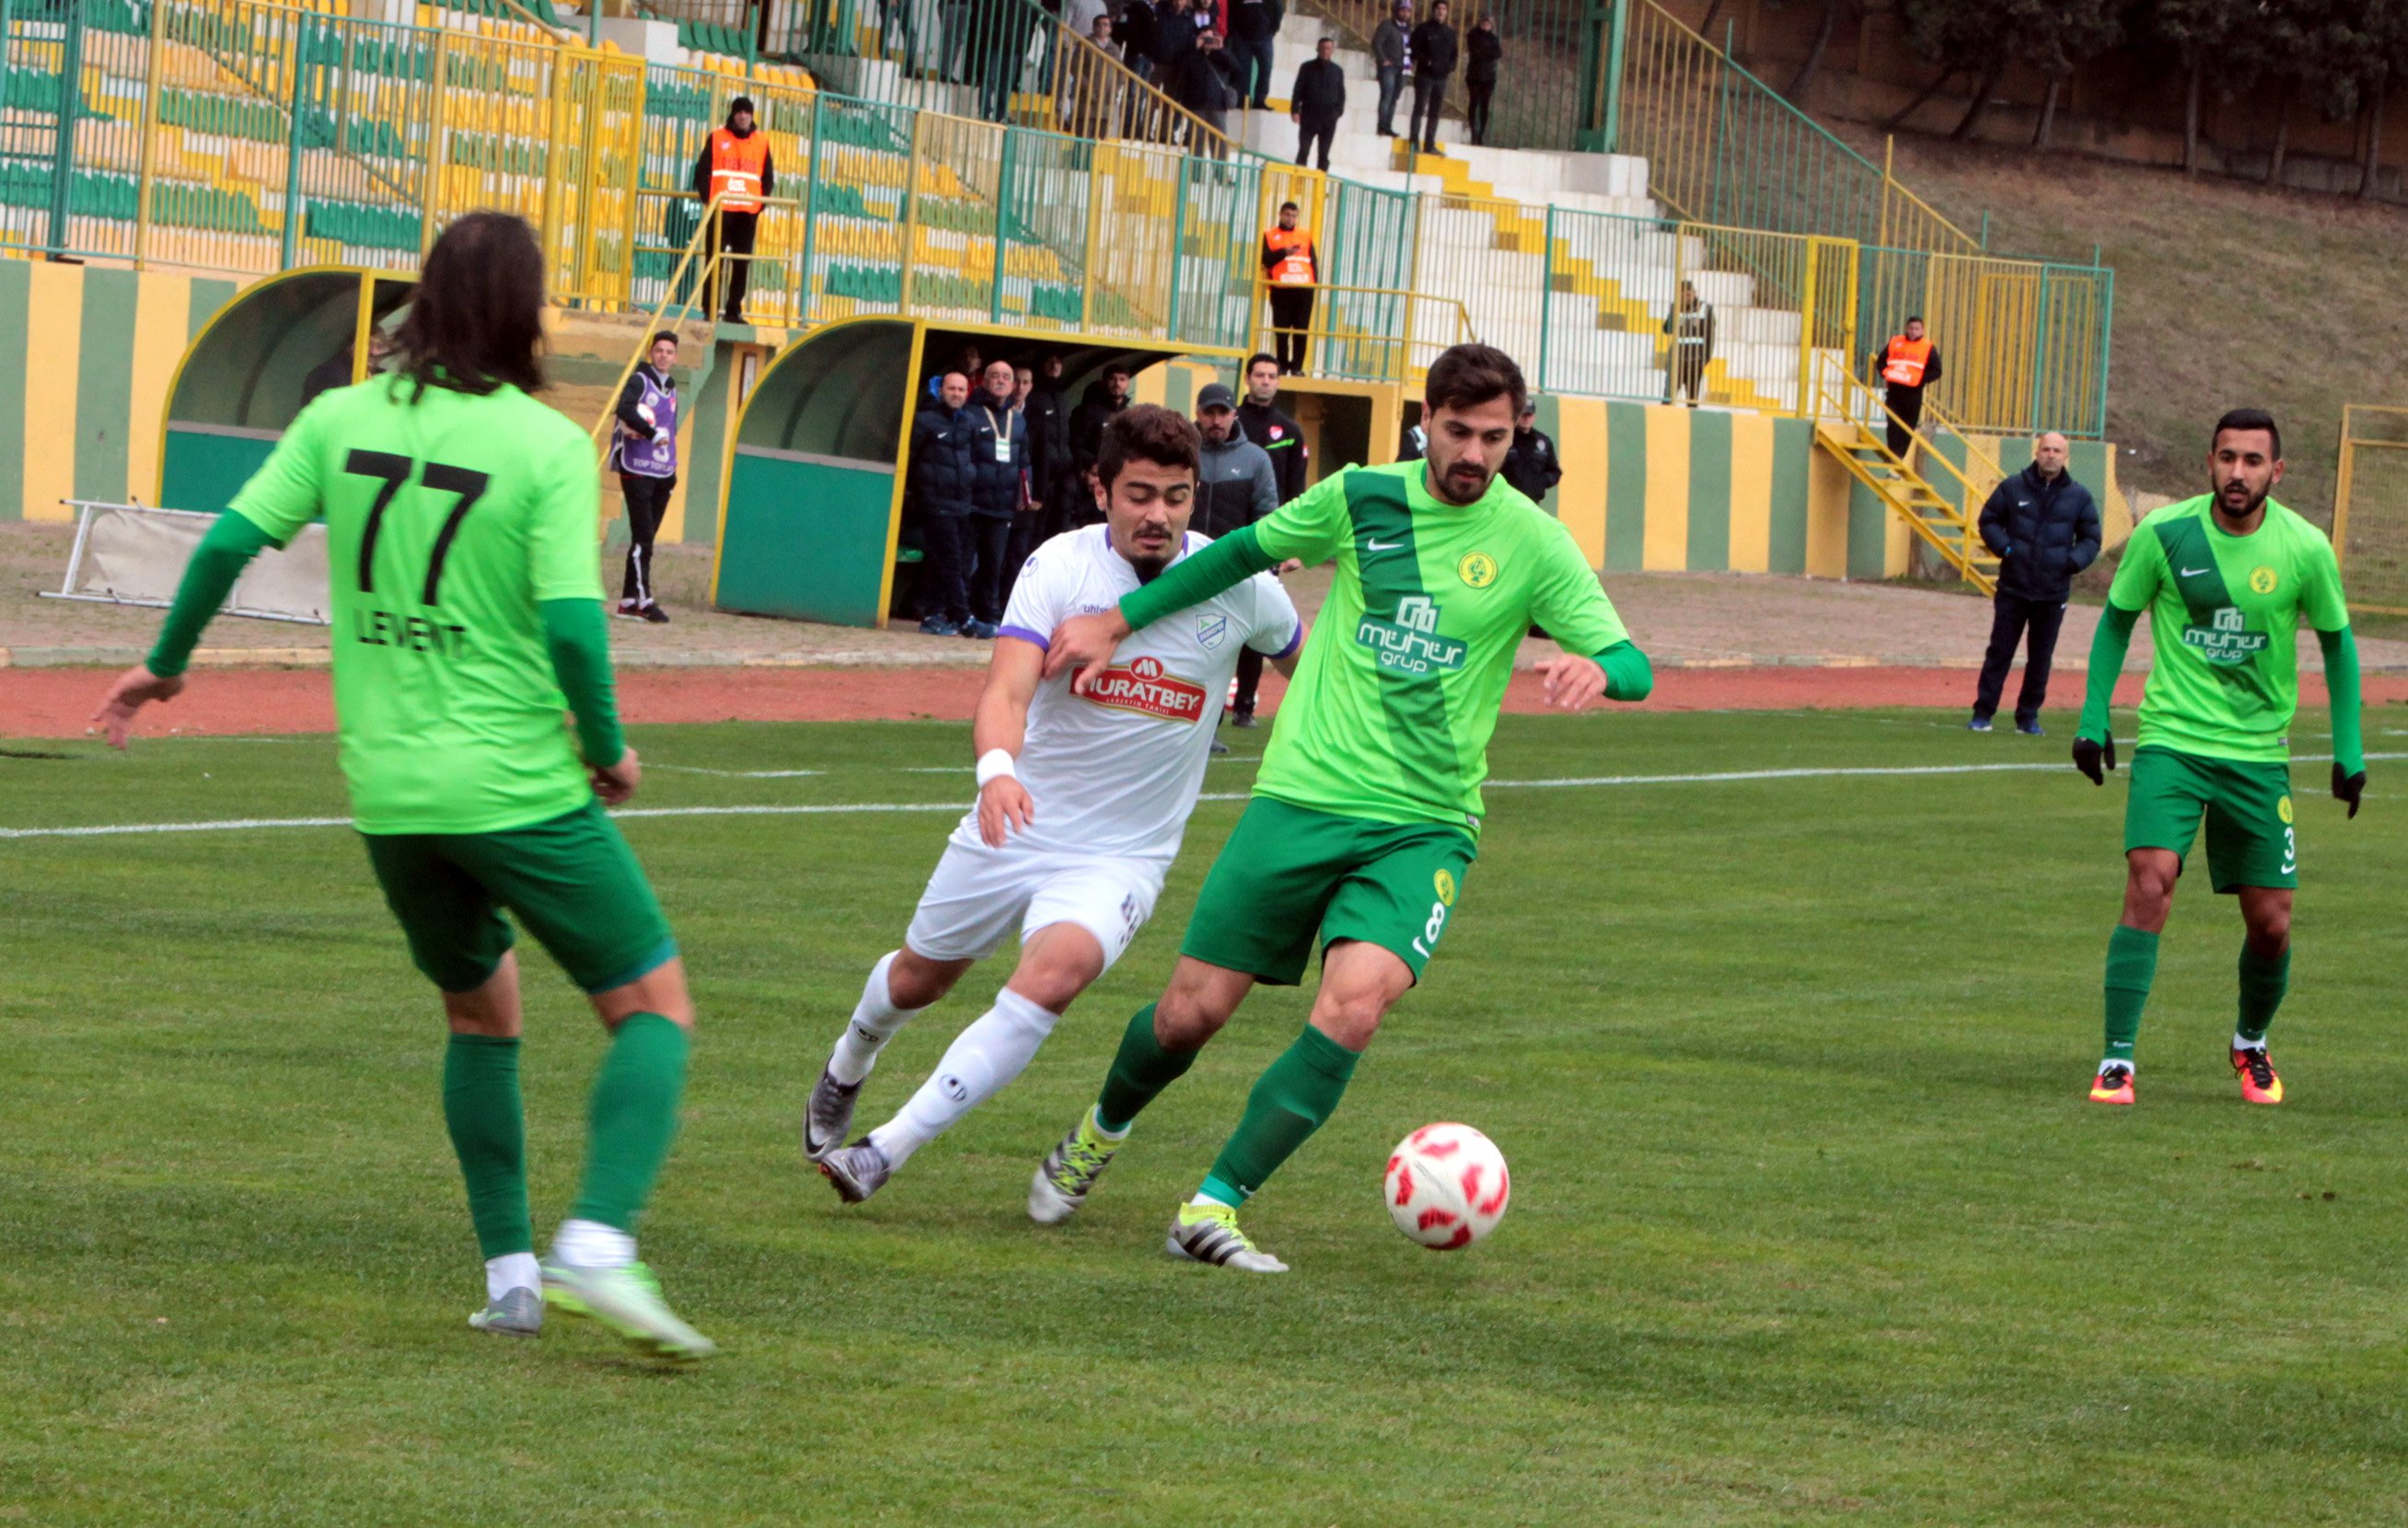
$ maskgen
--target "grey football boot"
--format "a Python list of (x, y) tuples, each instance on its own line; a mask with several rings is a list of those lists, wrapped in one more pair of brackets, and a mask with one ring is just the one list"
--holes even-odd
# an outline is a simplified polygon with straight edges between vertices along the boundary
[(802, 1150), (808, 1160), (817, 1164), (840, 1146), (849, 1129), (862, 1083), (844, 1084), (838, 1082), (824, 1066), (810, 1092), (802, 1122)]
[(882, 1151), (866, 1138), (851, 1146), (830, 1151), (818, 1161), (819, 1169), (846, 1204), (860, 1204), (882, 1188), (893, 1170)]
[(532, 1337), (538, 1334), (542, 1325), (544, 1304), (541, 1292), (536, 1289), (521, 1287), (507, 1292), (469, 1317), (469, 1324), (477, 1330), (509, 1336)]

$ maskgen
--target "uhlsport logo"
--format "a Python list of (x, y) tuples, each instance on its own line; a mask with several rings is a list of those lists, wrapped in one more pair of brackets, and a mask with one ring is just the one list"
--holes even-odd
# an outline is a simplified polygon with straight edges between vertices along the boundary
[(1434, 889), (1438, 901), (1442, 907), (1451, 907), (1456, 896), (1456, 880), (1448, 869), (1441, 867), (1436, 871), (1434, 878)]
[(1139, 658), (1125, 667), (1109, 667), (1083, 697), (1096, 705), (1174, 721), (1194, 722), (1203, 717), (1207, 695), (1200, 685), (1167, 673), (1160, 660), (1150, 656)]
[(2268, 634), (2247, 630), (2245, 614), (2236, 607), (2227, 606), (2214, 610), (2210, 626), (2186, 625), (2182, 638), (2185, 645), (2211, 664), (2226, 666), (2246, 664), (2268, 647)]
[(2250, 588), (2259, 595), (2272, 594), (2279, 584), (2279, 576), (2276, 570), (2271, 566), (2261, 565), (2252, 571), (2248, 580)]
[(1496, 560), (1485, 552), (1474, 551), (1464, 557), (1458, 566), (1458, 576), (1466, 585), (1475, 590), (1484, 589), (1495, 581), (1498, 569)]
[(1441, 607), (1425, 594), (1400, 596), (1393, 621), (1383, 621), (1366, 612), (1359, 622), (1355, 638), (1358, 644), (1375, 650), (1381, 668), (1412, 674), (1462, 669), (1467, 656), (1467, 644), (1437, 634)]

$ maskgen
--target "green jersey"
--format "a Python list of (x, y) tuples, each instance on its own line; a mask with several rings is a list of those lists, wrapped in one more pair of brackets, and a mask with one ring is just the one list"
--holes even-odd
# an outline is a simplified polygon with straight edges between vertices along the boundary
[(2231, 536), (2217, 525), (2210, 494), (2158, 508), (2144, 519), (2130, 538), (2108, 596), (2114, 607), (2134, 613), (2148, 610), (2156, 655), (2140, 712), (2139, 746), (2159, 745), (2195, 755), (2243, 761), (2280, 761), (2288, 758), (2287, 732), (2298, 704), (2296, 630), (2302, 618), (2319, 632), (2342, 632), (2349, 621), (2335, 556), (2326, 536), (2293, 511), (2270, 499), (2260, 526), (2248, 536)]
[(1426, 492), (1423, 462), (1341, 471), (1254, 526), (1262, 552), (1312, 564), (1335, 557), (1338, 573), (1300, 659), (1256, 781), (1257, 793), (1296, 806), (1384, 822), (1440, 821), (1478, 828), (1486, 758), (1516, 651), (1534, 620), (1569, 651), (1593, 657), (1628, 635), (1569, 530), (1498, 476), (1480, 501), (1458, 507)]
[(563, 415), (506, 384), (483, 397), (432, 386), (413, 404), (410, 380), (391, 377), (324, 393), (303, 412), (230, 507), (280, 546), (314, 518), (326, 521), (339, 754), (359, 831), (370, 834), (479, 834), (526, 826), (580, 807), (593, 796), (569, 733), (538, 605), (551, 599), (599, 600), (597, 473), (589, 438)]

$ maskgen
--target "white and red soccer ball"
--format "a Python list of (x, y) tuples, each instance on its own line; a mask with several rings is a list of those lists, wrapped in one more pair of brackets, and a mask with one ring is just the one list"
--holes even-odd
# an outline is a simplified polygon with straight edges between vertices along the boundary
[(1386, 1164), (1384, 1192), (1389, 1212), (1400, 1233), (1427, 1249), (1444, 1250), (1468, 1246), (1485, 1237), (1499, 1222), (1510, 1202), (1511, 1183), (1507, 1164), (1498, 1147), (1482, 1132), (1461, 1123), (1439, 1122), (1418, 1128), (1398, 1144)]

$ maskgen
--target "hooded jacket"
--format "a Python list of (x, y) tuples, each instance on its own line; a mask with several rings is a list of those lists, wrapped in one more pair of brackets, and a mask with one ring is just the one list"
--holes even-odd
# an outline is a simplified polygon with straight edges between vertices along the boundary
[(968, 446), (968, 417), (967, 409), (952, 409), (939, 400), (925, 403), (915, 417), (910, 436), (910, 489), (919, 509), (925, 514), (965, 516), (970, 512), (972, 493)]
[(1191, 525), (1201, 533), (1218, 539), (1270, 515), (1280, 505), (1276, 473), (1268, 455), (1258, 446), (1245, 438), (1243, 426), (1233, 420), (1229, 438), (1218, 444), (1207, 437), (1202, 443), (1198, 462), (1198, 484)]
[[(696, 195), (708, 202), (710, 195), (713, 163), (712, 143), (707, 135), (693, 171), (692, 188)], [(775, 194), (775, 177), (773, 156), (766, 142), (762, 150), (761, 193), (765, 198)], [(735, 111), (732, 107), (724, 125), (726, 131), (740, 138), (748, 139), (759, 132), (757, 119), (753, 126), (739, 131), (734, 122)]]

